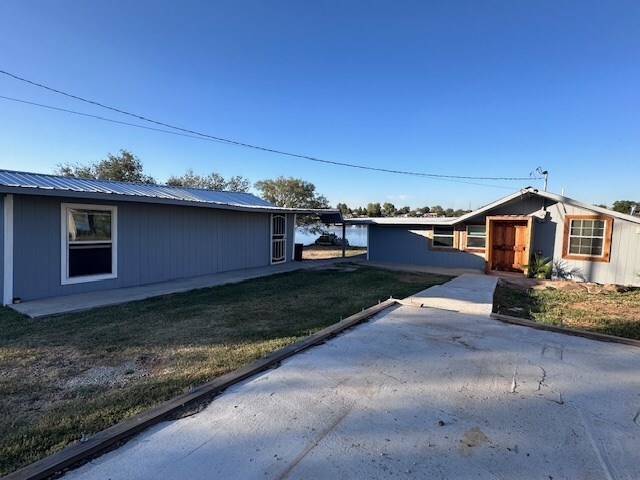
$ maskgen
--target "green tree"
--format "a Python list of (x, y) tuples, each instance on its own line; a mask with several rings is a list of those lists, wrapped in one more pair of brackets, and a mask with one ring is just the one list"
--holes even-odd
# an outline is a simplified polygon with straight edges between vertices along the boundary
[(613, 203), (611, 210), (622, 213), (629, 214), (634, 206), (640, 205), (640, 202), (638, 202), (627, 200), (618, 200)]
[[(294, 208), (329, 208), (329, 204), (326, 197), (317, 193), (313, 183), (291, 177), (287, 178), (281, 176), (276, 179), (262, 180), (255, 183), (255, 187), (260, 193), (262, 198), (276, 206)], [(298, 225), (311, 232), (317, 232), (321, 230), (321, 226), (318, 222), (318, 218), (313, 216), (297, 216)]]
[(433, 213), (437, 216), (444, 216), (445, 214), (445, 210), (439, 205), (437, 205), (430, 208), (429, 213)]
[(173, 175), (167, 180), (166, 184), (172, 186), (180, 186), (194, 188), (198, 188), (222, 191), (246, 192), (250, 189), (250, 181), (241, 176), (235, 176), (227, 180), (217, 172), (213, 172), (207, 175), (203, 175), (195, 174), (192, 169), (188, 169), (184, 175), (179, 177)]
[(56, 174), (70, 177), (87, 178), (128, 182), (143, 183), (155, 183), (154, 178), (144, 173), (143, 168), (143, 164), (139, 158), (127, 150), (121, 149), (119, 155), (108, 154), (107, 158), (95, 163), (86, 165), (80, 164), (58, 164), (54, 172)]
[(341, 212), (343, 216), (346, 216), (352, 214), (352, 210), (344, 203), (338, 203), (336, 206), (337, 209)]
[(396, 213), (402, 215), (406, 215), (410, 214), (411, 210), (410, 206), (405, 206), (399, 209), (398, 209)]
[(396, 209), (395, 205), (389, 202), (385, 202), (382, 207), (382, 215), (383, 215), (387, 217), (391, 217), (395, 215), (397, 209)]
[(381, 217), (382, 215), (382, 211), (380, 203), (369, 203), (366, 208), (367, 212), (368, 217)]

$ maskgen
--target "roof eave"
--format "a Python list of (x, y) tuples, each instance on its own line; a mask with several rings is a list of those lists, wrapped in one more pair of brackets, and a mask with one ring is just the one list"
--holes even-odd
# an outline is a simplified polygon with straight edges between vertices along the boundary
[(200, 201), (191, 201), (178, 199), (138, 196), (122, 194), (93, 192), (83, 192), (50, 188), (14, 186), (0, 186), (0, 193), (20, 195), (29, 195), (102, 201), (109, 202), (124, 202), (169, 205), (184, 206), (225, 210), (266, 213), (285, 213), (307, 215), (334, 214), (339, 210), (323, 209), (305, 209), (271, 206), (259, 206)]

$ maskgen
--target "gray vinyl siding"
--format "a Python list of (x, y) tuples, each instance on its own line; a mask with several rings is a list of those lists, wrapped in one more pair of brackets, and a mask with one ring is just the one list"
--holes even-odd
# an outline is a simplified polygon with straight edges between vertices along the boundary
[[(75, 201), (71, 199), (14, 195), (14, 296), (27, 300), (146, 284), (231, 270), (270, 265), (270, 214), (188, 207), (125, 202)], [(118, 236), (117, 253), (117, 278), (100, 281), (61, 286), (61, 203), (79, 203), (112, 205), (117, 207)]]
[[(639, 224), (612, 217), (613, 225), (610, 262), (597, 262), (586, 260), (567, 260), (562, 258), (565, 215), (594, 215), (593, 211), (563, 203), (557, 203), (537, 197), (524, 197), (500, 206), (469, 219), (465, 224), (484, 223), (487, 216), (534, 216), (531, 253), (540, 252), (543, 256), (553, 259), (554, 264), (566, 272), (572, 271), (575, 279), (605, 284), (609, 283), (640, 286), (640, 241)], [(458, 251), (447, 252), (428, 250), (428, 238), (411, 232), (411, 230), (428, 230), (429, 226), (407, 226), (369, 225), (369, 256), (370, 260), (455, 268), (484, 268), (484, 254)], [(456, 227), (462, 229), (464, 225)]]
[(392, 262), (407, 264), (424, 265), (451, 268), (484, 269), (484, 255), (456, 250), (449, 251), (429, 250), (429, 240), (423, 235), (415, 232), (421, 231), (427, 232), (430, 227), (420, 226), (411, 227), (403, 226), (369, 225), (368, 230), (368, 251), (369, 259), (373, 261)]
[(559, 264), (567, 271), (573, 270), (578, 278), (593, 282), (604, 284), (610, 283), (624, 285), (640, 285), (640, 253), (640, 234), (637, 230), (640, 225), (618, 218), (613, 218), (613, 225), (610, 262), (595, 262), (587, 260), (567, 260), (562, 258), (564, 220), (566, 215), (594, 215), (592, 211), (565, 204), (558, 204), (548, 209), (552, 222), (557, 224), (554, 247), (552, 256), (555, 262)]
[(4, 266), (0, 272), (0, 306), (4, 305), (3, 304), (4, 286), (4, 267), (5, 263), (4, 252), (4, 232), (5, 228), (4, 221), (4, 195), (0, 195), (0, 265)]

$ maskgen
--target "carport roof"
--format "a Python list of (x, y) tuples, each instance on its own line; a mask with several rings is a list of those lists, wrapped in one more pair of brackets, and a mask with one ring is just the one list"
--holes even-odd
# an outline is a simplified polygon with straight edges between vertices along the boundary
[(252, 211), (328, 215), (340, 214), (334, 209), (304, 209), (277, 207), (253, 194), (161, 185), (90, 179), (4, 170), (0, 170), (0, 193), (9, 193), (31, 195), (55, 196), (112, 201), (124, 201), (181, 205), (245, 211)]

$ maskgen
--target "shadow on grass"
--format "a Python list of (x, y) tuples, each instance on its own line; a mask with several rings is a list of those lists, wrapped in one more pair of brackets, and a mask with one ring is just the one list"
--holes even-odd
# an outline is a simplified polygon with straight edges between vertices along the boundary
[[(82, 312), (32, 320), (7, 308), (0, 309), (0, 420), (0, 476), (58, 450), (88, 434), (99, 431), (198, 385), (247, 364), (256, 359), (390, 297), (403, 298), (431, 286), (449, 281), (452, 277), (391, 271), (346, 264), (332, 269), (291, 272), (232, 284), (180, 293)], [(119, 376), (109, 373), (129, 364)]]

